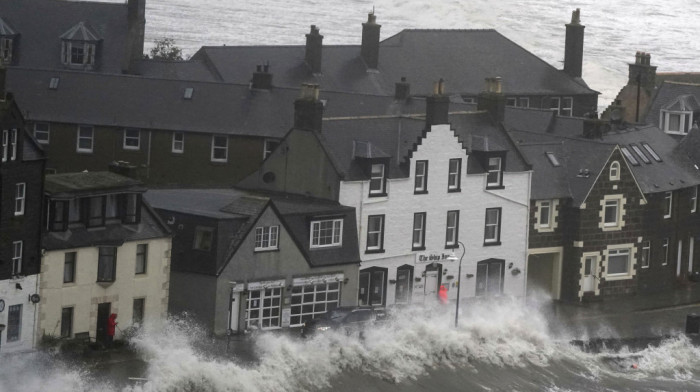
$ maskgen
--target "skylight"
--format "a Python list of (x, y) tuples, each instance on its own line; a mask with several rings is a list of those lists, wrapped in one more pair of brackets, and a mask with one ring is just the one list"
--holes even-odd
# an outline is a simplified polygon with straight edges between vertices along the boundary
[(634, 157), (627, 148), (628, 147), (621, 147), (621, 150), (623, 154), (627, 159), (633, 166), (637, 166), (640, 164), (639, 163), (635, 157), (634, 159)]
[(630, 145), (630, 146), (636, 153), (641, 159), (644, 163), (649, 164), (651, 164), (651, 162), (648, 158), (637, 145), (633, 144)]
[(59, 82), (59, 78), (58, 77), (54, 77), (50, 79), (49, 88), (49, 89), (56, 90), (58, 87)]
[(553, 167), (558, 167), (561, 165), (557, 158), (556, 157), (553, 152), (545, 152), (545, 154), (549, 160)]
[(189, 87), (186, 87), (184, 93), (184, 99), (192, 99), (193, 92), (193, 88)]
[(642, 143), (642, 145), (649, 153), (657, 162), (661, 162), (662, 161), (658, 154), (654, 151), (650, 145), (646, 143)]

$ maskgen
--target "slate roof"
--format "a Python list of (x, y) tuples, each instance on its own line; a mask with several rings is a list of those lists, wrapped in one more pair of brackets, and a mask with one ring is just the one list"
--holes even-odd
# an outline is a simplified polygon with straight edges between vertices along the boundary
[[(279, 212), (278, 216), (287, 229), (300, 250), (312, 267), (353, 263), (359, 263), (359, 258), (354, 208), (343, 206), (335, 202), (304, 197), (247, 191), (236, 189), (151, 189), (144, 196), (157, 209), (213, 218), (220, 220), (227, 220), (236, 233), (229, 244), (226, 260), (217, 273), (221, 273), (235, 253), (241, 243), (247, 236), (260, 215), (268, 205)], [(343, 246), (309, 250), (310, 241), (309, 216), (327, 215), (344, 216)]]
[(95, 36), (103, 39), (100, 50), (101, 56), (99, 63), (102, 71), (120, 73), (125, 53), (125, 44), (127, 40), (127, 8), (125, 3), (116, 3), (50, 0), (2, 0), (0, 4), (0, 16), (4, 22), (10, 25), (19, 36), (19, 44), (15, 49), (17, 65), (38, 68), (62, 68), (61, 59), (61, 36), (82, 22), (90, 26)]
[(666, 81), (661, 84), (657, 89), (652, 101), (646, 117), (645, 122), (649, 124), (659, 125), (661, 110), (673, 104), (679, 97), (689, 95), (693, 97), (696, 101), (700, 101), (700, 84)]
[[(382, 151), (381, 157), (391, 157), (387, 178), (405, 178), (409, 176), (408, 168), (405, 164), (425, 133), (425, 116), (395, 116), (393, 117), (373, 117), (330, 119), (325, 120), (320, 138), (328, 154), (333, 160), (345, 180), (360, 180), (368, 178), (357, 158), (357, 144), (369, 144), (377, 151)], [(515, 145), (511, 142), (507, 134), (492, 123), (491, 117), (485, 112), (460, 112), (449, 115), (450, 126), (462, 143), (466, 154), (470, 154), (474, 151), (484, 151), (487, 144), (489, 151), (507, 151), (505, 168), (508, 173), (529, 170), (527, 164), (520, 156)]]
[[(215, 82), (198, 82), (147, 78), (129, 75), (108, 75), (96, 73), (69, 71), (35, 70), (13, 67), (8, 69), (7, 90), (16, 92), (15, 97), (27, 119), (34, 121), (141, 128), (282, 138), (293, 125), (294, 113), (294, 101), (299, 95), (299, 88), (274, 88), (270, 90), (251, 90), (247, 84), (243, 85)], [(397, 101), (393, 97), (321, 91), (320, 98), (325, 101), (324, 117), (370, 116), (425, 112), (425, 100), (417, 98)], [(51, 78), (59, 78), (58, 88), (54, 90), (48, 89)], [(192, 99), (184, 99), (185, 88), (193, 88)], [(452, 103), (455, 110), (472, 106), (466, 104)]]
[[(598, 139), (583, 139), (582, 133), (584, 118), (558, 118), (550, 124), (534, 121), (520, 123), (520, 126), (509, 124), (509, 131), (534, 169), (531, 195), (531, 199), (572, 198), (576, 204), (582, 203), (594, 181), (607, 162), (612, 152), (617, 146), (626, 148), (635, 160), (625, 159), (643, 193), (648, 194), (675, 190), (700, 184), (700, 174), (688, 157), (678, 153), (678, 143), (674, 138), (651, 125), (646, 125), (608, 131)], [(526, 117), (530, 114), (537, 116), (536, 110), (522, 110), (508, 107), (506, 111), (511, 121)], [(546, 152), (552, 152), (562, 166), (556, 167), (547, 159)], [(643, 144), (648, 144), (662, 160), (658, 162), (646, 149)], [(588, 170), (589, 176), (581, 175), (584, 170)], [(689, 137), (688, 145), (694, 145)], [(577, 129), (581, 130), (578, 134), (574, 133)], [(635, 150), (632, 146), (638, 147), (639, 151)]]
[(83, 172), (52, 174), (45, 176), (45, 180), (44, 191), (52, 197), (59, 197), (69, 195), (80, 195), (97, 191), (131, 190), (136, 191), (143, 191), (140, 181), (114, 173), (105, 171), (103, 172)]
[(463, 94), (476, 95), (483, 90), (485, 77), (502, 76), (504, 81), (503, 89), (509, 94), (547, 95), (552, 94), (598, 94), (582, 82), (558, 70), (494, 30), (405, 30), (380, 42), (378, 72), (367, 72), (367, 67), (360, 55), (360, 45), (324, 45), (322, 51), (322, 73), (314, 76), (305, 62), (305, 45), (291, 46), (204, 46), (192, 58), (208, 61), (226, 82), (247, 83), (257, 65), (269, 61), (274, 78), (274, 84), (278, 86), (298, 86), (302, 83), (319, 83), (325, 90), (359, 92), (386, 95), (393, 95), (396, 82), (405, 76), (411, 84), (411, 91), (416, 95), (429, 95), (433, 89), (432, 83), (441, 78), (446, 80), (451, 90)]
[(77, 24), (61, 35), (61, 39), (69, 40), (86, 41), (94, 42), (98, 41), (102, 39), (89, 25), (88, 23), (82, 21)]

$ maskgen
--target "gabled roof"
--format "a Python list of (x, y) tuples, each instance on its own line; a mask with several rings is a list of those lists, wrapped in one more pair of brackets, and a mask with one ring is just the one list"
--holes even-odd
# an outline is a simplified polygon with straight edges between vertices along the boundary
[(95, 42), (103, 39), (96, 34), (93, 30), (86, 22), (81, 21), (63, 34), (62, 34), (60, 38), (65, 40), (86, 41)]
[[(272, 208), (311, 267), (355, 263), (360, 260), (357, 248), (357, 234), (355, 224), (355, 208), (340, 205), (336, 202), (292, 195), (256, 192), (234, 189), (152, 189), (144, 195), (154, 208), (164, 210), (212, 218), (227, 222), (235, 232), (226, 246), (227, 252), (224, 263), (217, 268), (216, 274), (220, 274), (235, 254), (242, 242), (250, 232), (261, 215), (268, 208)], [(309, 217), (329, 215), (345, 217), (343, 247), (309, 250)]]
[(448, 82), (451, 90), (461, 94), (476, 95), (483, 89), (483, 80), (496, 74), (504, 78), (504, 90), (511, 94), (571, 94), (598, 94), (583, 83), (556, 69), (494, 30), (405, 30), (380, 42), (378, 72), (367, 72), (367, 66), (361, 57), (359, 45), (324, 45), (322, 52), (322, 73), (315, 76), (305, 62), (305, 46), (203, 46), (192, 58), (209, 62), (219, 75), (227, 82), (247, 83), (256, 65), (263, 61), (270, 63), (275, 85), (296, 87), (303, 83), (316, 83), (331, 91), (347, 91), (387, 95), (393, 95), (396, 82), (405, 76), (411, 84), (411, 90), (415, 95), (428, 96), (432, 91), (432, 81), (443, 78)]
[(0, 16), (0, 35), (5, 36), (12, 36), (17, 34), (15, 30), (3, 19)]
[(700, 84), (687, 83), (666, 81), (659, 86), (654, 96), (645, 120), (645, 123), (659, 125), (659, 118), (661, 110), (673, 105), (678, 101), (680, 97), (687, 96), (686, 100), (690, 99), (691, 96), (696, 102), (700, 101)]
[[(83, 22), (91, 27), (92, 33), (86, 33), (85, 37), (94, 36), (102, 39), (100, 66), (103, 72), (121, 73), (121, 67), (125, 54), (127, 38), (127, 6), (125, 2), (115, 3), (80, 1), (46, 0), (0, 0), (0, 15), (4, 21), (20, 34), (20, 45), (14, 49), (20, 54), (13, 60), (16, 65), (38, 68), (62, 68), (60, 37)], [(80, 30), (79, 35), (84, 33)]]
[(697, 100), (693, 95), (686, 94), (678, 97), (662, 108), (662, 109), (670, 111), (695, 111), (700, 109), (700, 105)]

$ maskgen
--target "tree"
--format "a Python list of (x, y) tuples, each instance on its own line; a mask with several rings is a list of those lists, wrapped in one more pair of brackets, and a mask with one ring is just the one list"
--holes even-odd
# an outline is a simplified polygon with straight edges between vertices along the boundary
[(152, 48), (150, 52), (150, 58), (154, 59), (167, 60), (183, 60), (182, 49), (175, 45), (175, 39), (163, 37), (165, 38), (154, 40), (155, 47)]

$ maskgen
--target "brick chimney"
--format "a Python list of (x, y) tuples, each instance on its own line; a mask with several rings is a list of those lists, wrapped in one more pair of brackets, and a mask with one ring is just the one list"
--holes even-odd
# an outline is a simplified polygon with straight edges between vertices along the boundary
[(254, 72), (251, 84), (251, 88), (253, 89), (270, 90), (272, 86), (272, 79), (273, 75), (269, 71), (269, 63), (262, 65), (257, 65), (256, 72)]
[(636, 86), (639, 80), (640, 87), (645, 89), (649, 93), (655, 88), (656, 66), (651, 66), (650, 63), (651, 55), (644, 52), (637, 52), (635, 56), (635, 64), (629, 64), (629, 71), (628, 84)]
[(322, 129), (323, 103), (319, 99), (319, 85), (315, 84), (302, 84), (299, 98), (295, 99), (294, 126), (296, 128), (312, 130), (320, 133)]
[(322, 47), (323, 35), (320, 34), (319, 29), (315, 25), (311, 25), (310, 33), (306, 35), (306, 44), (305, 61), (310, 68), (313, 74), (321, 74), (322, 54)]
[(448, 124), (449, 102), (449, 97), (444, 94), (445, 86), (444, 80), (440, 79), (434, 86), (433, 94), (426, 98), (426, 129), (430, 129), (431, 125)]
[(128, 0), (127, 5), (127, 37), (126, 48), (122, 65), (122, 72), (134, 74), (136, 71), (135, 67), (143, 57), (145, 34), (145, 0)]
[(582, 77), (583, 46), (584, 42), (584, 32), (585, 26), (581, 25), (580, 20), (580, 9), (577, 8), (572, 14), (571, 23), (566, 24), (565, 53), (564, 64), (564, 72), (573, 77)]
[(377, 70), (378, 64), (380, 32), (381, 25), (376, 23), (376, 16), (373, 12), (368, 15), (368, 21), (362, 24), (363, 27), (362, 34), (361, 55), (369, 69)]
[(401, 77), (401, 81), (396, 83), (395, 84), (395, 94), (394, 98), (397, 100), (407, 100), (410, 96), (410, 83), (406, 82), (406, 77)]
[(504, 121), (506, 101), (506, 98), (502, 91), (502, 81), (500, 77), (485, 78), (486, 83), (485, 90), (478, 95), (477, 100), (477, 110), (482, 111), (487, 111), (491, 116), (495, 123), (500, 123)]

